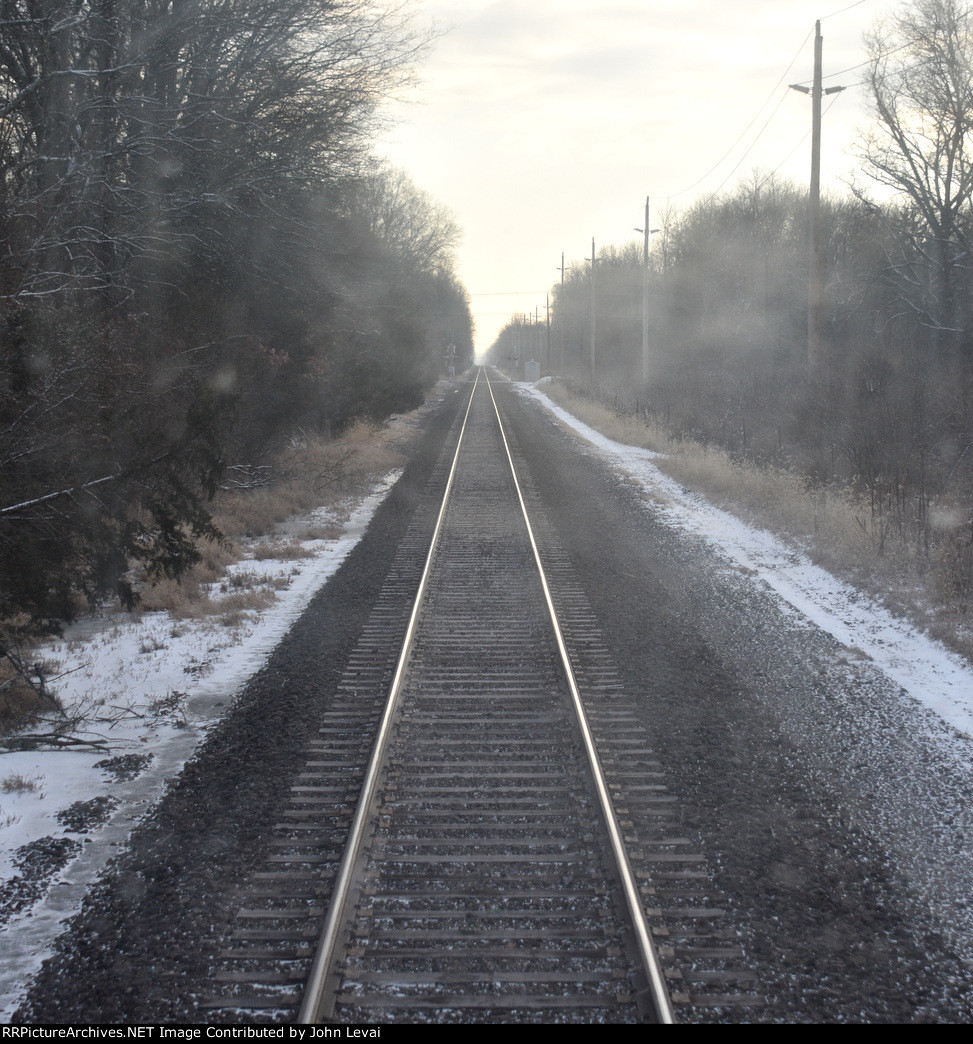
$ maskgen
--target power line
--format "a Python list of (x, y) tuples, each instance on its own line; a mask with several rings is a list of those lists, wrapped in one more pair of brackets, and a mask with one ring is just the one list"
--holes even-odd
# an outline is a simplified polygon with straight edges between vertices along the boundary
[[(758, 188), (761, 188), (771, 180), (774, 176), (788, 161), (807, 139), (811, 133), (811, 129), (808, 129), (795, 145), (773, 170), (760, 182)], [(825, 109), (823, 115), (826, 115), (837, 101), (839, 96), (836, 94)]]
[(782, 95), (777, 105), (761, 129), (757, 136), (723, 180), (712, 193), (708, 196), (703, 205), (710, 202), (722, 189), (733, 176), (756, 145), (774, 116), (780, 108), (787, 95), (786, 90)]
[(857, 2), (848, 5), (837, 11), (835, 11), (828, 15), (822, 16), (818, 21), (823, 21), (841, 14), (858, 6), (868, 1), (866, 0), (857, 0)]
[[(792, 69), (814, 31), (812, 28), (804, 37), (788, 65), (743, 131), (722, 156), (698, 179), (686, 188), (666, 195), (667, 201), (690, 192), (708, 178), (732, 153), (746, 137)], [(788, 93), (784, 91), (768, 117), (743, 154), (716, 189), (705, 199), (704, 205), (712, 200), (735, 174), (744, 161), (751, 153), (782, 105)], [(759, 188), (767, 183), (789, 160), (812, 133), (808, 129), (780, 162), (760, 183)], [(821, 17), (820, 21), (835, 17), (864, 4), (868, 0), (858, 0)], [(871, 59), (827, 75), (823, 79), (833, 78), (869, 65), (876, 59)], [(511, 296), (515, 295), (538, 296), (538, 292), (515, 291), (507, 293), (499, 292), (475, 294), (471, 293), (470, 297), (483, 296)], [(879, 60), (906, 48), (908, 43), (879, 55)], [(509, 313), (481, 313), (474, 313), (484, 317), (505, 315)], [(825, 115), (838, 99), (836, 94), (825, 110)], [(845, 89), (861, 86), (865, 81), (858, 81)]]
[[(747, 135), (797, 60), (814, 29), (808, 32), (785, 70), (745, 129), (718, 161), (700, 178), (690, 186), (677, 192), (668, 194), (665, 198), (671, 199), (691, 191), (704, 181), (719, 167)], [(709, 198), (719, 192), (749, 154), (782, 104), (785, 93), (747, 150), (726, 178)], [(859, 0), (827, 15), (823, 16), (822, 20), (834, 17), (863, 4), (868, 0)], [(847, 72), (856, 70), (870, 64), (870, 60), (828, 75), (824, 79), (842, 75)], [(878, 57), (883, 58), (904, 48), (900, 47)]]
[[(704, 175), (691, 185), (677, 192), (666, 195), (667, 200), (677, 197), (691, 191), (708, 178), (724, 161), (747, 135), (789, 73), (811, 35), (813, 28), (808, 33), (802, 41), (789, 64), (780, 77), (745, 129), (724, 154)], [(769, 122), (769, 118), (750, 147), (749, 152), (761, 135)], [(771, 114), (771, 119), (780, 107), (781, 101)]]
[[(776, 113), (780, 108), (783, 103), (783, 100), (788, 96), (784, 91), (777, 105), (768, 118), (748, 148), (716, 189), (708, 196), (704, 202), (704, 205), (712, 200), (722, 189), (733, 176), (742, 164), (743, 162), (752, 151)], [(810, 133), (810, 131), (808, 131), (781, 162), (761, 184), (762, 185), (780, 169), (780, 168), (801, 145)], [(826, 76), (825, 79), (841, 75), (846, 72), (861, 68), (872, 63), (868, 60), (859, 64)], [(811, 33), (809, 32), (802, 43), (797, 55), (792, 60), (784, 74), (775, 86), (774, 90), (776, 90), (796, 60), (808, 38), (810, 37)], [(858, 0), (858, 3), (852, 4), (835, 12), (825, 17), (832, 17), (859, 5), (867, 0)], [(714, 170), (720, 165), (729, 153), (726, 153), (721, 159), (705, 176), (689, 188), (695, 187), (697, 185)], [(883, 58), (902, 50), (906, 45), (901, 46), (879, 56), (879, 58)], [(859, 86), (867, 81), (858, 81), (857, 83), (849, 85), (847, 89)], [(828, 106), (828, 112), (837, 99), (837, 95)], [(766, 104), (766, 101), (758, 112), (762, 110)], [(733, 147), (741, 140), (739, 137)], [(748, 128), (752, 127), (754, 121), (751, 122)], [(675, 195), (679, 195), (683, 193), (678, 193)], [(684, 192), (689, 190), (682, 190)]]
[[(823, 79), (833, 78), (858, 69), (871, 65), (874, 61), (879, 61), (911, 46), (910, 42), (905, 44), (857, 64), (839, 71), (825, 75)], [(810, 79), (805, 81), (798, 81), (803, 85), (810, 83)]]
[[(855, 65), (824, 76), (823, 79), (828, 79), (865, 67), (913, 46), (915, 41), (907, 41), (899, 46), (884, 52)], [(908, 67), (905, 72), (923, 65), (923, 61), (920, 61)], [(967, 19), (973, 15), (973, 11), (965, 11), (961, 17)], [(808, 80), (799, 82), (805, 84), (812, 82)], [(867, 0), (859, 0), (860, 4)], [(843, 13), (839, 11), (834, 14)], [(850, 6), (857, 6), (856, 3)], [(867, 81), (859, 81), (863, 83)]]

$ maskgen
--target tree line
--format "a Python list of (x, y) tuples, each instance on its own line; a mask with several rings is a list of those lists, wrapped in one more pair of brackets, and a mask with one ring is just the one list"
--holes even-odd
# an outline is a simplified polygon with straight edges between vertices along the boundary
[[(882, 526), (894, 526), (921, 545), (931, 540), (952, 540), (960, 563), (953, 577), (973, 599), (973, 252), (973, 10), (959, 0), (914, 0), (867, 39), (871, 59), (866, 75), (872, 120), (858, 147), (860, 181), (822, 201), (824, 359), (810, 366), (807, 351), (808, 191), (759, 172), (729, 192), (659, 216), (646, 271), (642, 244), (604, 248), (596, 258), (593, 295), (591, 262), (577, 261), (553, 289), (550, 324), (539, 330), (514, 319), (490, 351), (500, 365), (534, 356), (545, 370), (590, 385), (623, 409), (643, 409), (676, 435), (718, 444), (750, 459), (799, 469), (812, 485), (826, 482), (849, 487), (869, 501)], [(648, 382), (642, 382), (642, 277), (648, 280), (650, 367)], [(590, 343), (595, 328), (595, 365), (592, 373)]]
[(369, 153), (381, 100), (407, 82), (425, 43), (400, 9), (363, 0), (1, 0), (0, 5), (0, 619), (25, 616), (41, 626), (70, 617), (82, 605), (109, 592), (135, 597), (126, 579), (134, 562), (155, 575), (176, 575), (195, 559), (198, 540), (218, 537), (207, 507), (228, 465), (253, 464), (295, 429), (335, 433), (359, 416), (378, 418), (416, 405), (441, 369), (445, 345), (456, 343), (461, 362), (473, 357), (468, 297), (454, 274), (452, 255), (458, 233), (454, 221), (401, 173), (379, 164)]

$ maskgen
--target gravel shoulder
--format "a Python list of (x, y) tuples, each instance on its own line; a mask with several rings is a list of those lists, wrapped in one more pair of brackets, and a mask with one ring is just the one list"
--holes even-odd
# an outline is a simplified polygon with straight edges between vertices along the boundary
[(316, 734), (320, 716), (330, 705), (349, 654), (358, 639), (462, 401), (462, 385), (456, 385), (426, 421), (426, 429), (408, 466), (374, 515), (363, 538), (237, 698), (233, 708), (169, 786), (161, 801), (131, 834), (127, 844), (87, 896), (81, 910), (58, 941), (56, 952), (43, 966), (14, 1020), (41, 1023), (206, 1022), (198, 1005), (209, 990), (210, 956), (233, 928), (239, 886), (268, 853), (277, 812), (284, 804), (293, 779), (304, 765), (308, 743)]
[[(967, 1022), (973, 1015), (969, 986), (973, 940), (970, 908), (971, 746), (873, 664), (799, 613), (764, 582), (733, 564), (716, 545), (673, 525), (651, 493), (510, 386), (499, 386), (497, 397), (529, 462), (529, 477), (582, 585), (628, 690), (636, 698), (686, 831), (705, 853), (767, 1005), (746, 1015), (768, 1022)], [(373, 603), (463, 397), (456, 392), (431, 419), (414, 459), (376, 514), (364, 538), (294, 627), (94, 889), (35, 983), (17, 1018), (38, 1022), (198, 1021), (211, 950), (233, 922), (235, 888), (265, 855), (274, 819)]]
[(755, 1014), (766, 1021), (968, 1021), (973, 1014), (969, 985), (973, 944), (970, 910), (973, 763), (970, 741), (913, 698), (857, 650), (845, 646), (779, 597), (769, 585), (735, 565), (716, 545), (672, 525), (654, 492), (606, 462), (604, 455), (566, 431), (544, 410), (505, 386), (499, 390), (520, 447), (529, 447), (530, 476), (580, 579), (629, 689), (637, 696), (672, 793), (678, 796), (685, 826), (704, 848), (746, 946), (767, 1006)]

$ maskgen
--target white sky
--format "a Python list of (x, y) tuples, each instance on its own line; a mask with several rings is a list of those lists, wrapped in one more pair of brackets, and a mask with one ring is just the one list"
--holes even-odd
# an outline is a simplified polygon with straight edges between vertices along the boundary
[[(391, 108), (397, 122), (378, 148), (454, 214), (465, 233), (458, 257), (460, 276), (473, 296), (477, 348), (484, 351), (513, 312), (544, 311), (545, 293), (557, 279), (562, 249), (567, 263), (590, 255), (592, 235), (598, 248), (639, 240), (646, 194), (653, 198), (654, 226), (667, 199), (682, 208), (760, 169), (807, 183), (810, 158), (810, 98), (787, 89), (787, 83), (811, 81), (814, 20), (822, 19), (825, 86), (857, 84), (864, 69), (842, 72), (865, 61), (862, 37), (878, 17), (898, 6), (891, 0), (630, 0), (415, 0), (422, 21), (434, 21), (443, 32), (419, 70), (422, 82), (406, 101)], [(822, 171), (823, 186), (837, 188), (856, 164), (848, 152), (866, 118), (863, 89), (857, 86), (825, 101)]]

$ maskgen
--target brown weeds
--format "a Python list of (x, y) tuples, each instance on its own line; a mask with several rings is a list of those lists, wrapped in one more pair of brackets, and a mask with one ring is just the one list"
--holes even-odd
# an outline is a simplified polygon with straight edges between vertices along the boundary
[(37, 794), (40, 790), (40, 785), (37, 780), (17, 773), (11, 773), (0, 780), (0, 792), (7, 794), (25, 794), (32, 793)]
[(46, 714), (63, 715), (63, 709), (55, 694), (49, 689), (48, 680), (57, 672), (56, 664), (35, 660), (37, 635), (24, 632), (24, 620), (0, 620), (0, 735), (35, 722)]
[(961, 655), (973, 660), (973, 632), (970, 609), (973, 604), (973, 537), (962, 521), (969, 513), (939, 505), (934, 513), (938, 528), (918, 535), (914, 528), (889, 524), (888, 516), (876, 510), (870, 499), (850, 488), (812, 487), (801, 474), (736, 458), (721, 448), (670, 436), (661, 425), (638, 416), (621, 415), (553, 380), (544, 386), (545, 393), (574, 416), (613, 440), (658, 452), (655, 463), (662, 472), (747, 521), (794, 542), (820, 566), (868, 590), (894, 612), (905, 616)]
[[(338, 538), (344, 530), (336, 523), (311, 523), (301, 532), (292, 536), (275, 535), (275, 530), (291, 517), (322, 509), (336, 519), (347, 517), (346, 501), (367, 491), (380, 477), (401, 464), (415, 431), (394, 423), (383, 426), (359, 420), (337, 439), (308, 433), (296, 433), (271, 462), (255, 467), (233, 469), (233, 480), (216, 495), (211, 514), (225, 541), (205, 541), (198, 546), (202, 559), (177, 580), (165, 578), (142, 582), (139, 589), (139, 610), (168, 612), (175, 620), (222, 616), (229, 627), (238, 623), (244, 613), (265, 608), (274, 601), (273, 589), (281, 585), (253, 574), (237, 572), (229, 578), (235, 593), (222, 599), (213, 595), (210, 587), (226, 576), (228, 567), (242, 559), (241, 541), (267, 537), (252, 549), (252, 559), (289, 561), (312, 557), (312, 553), (301, 544), (301, 540)], [(243, 481), (257, 473), (260, 481)]]
[(314, 556), (313, 552), (306, 547), (298, 540), (271, 539), (260, 543), (253, 549), (252, 558), (257, 561), (276, 560), (282, 561), (306, 559)]

